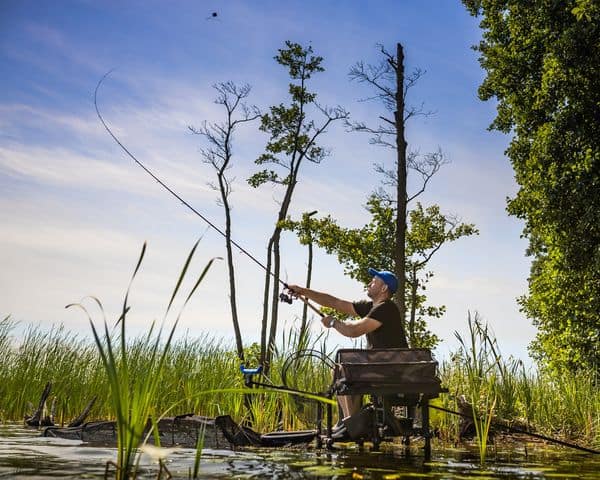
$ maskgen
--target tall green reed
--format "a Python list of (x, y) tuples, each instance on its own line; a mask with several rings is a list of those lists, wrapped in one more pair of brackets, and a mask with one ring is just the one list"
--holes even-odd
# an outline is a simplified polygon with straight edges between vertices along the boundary
[(196, 446), (194, 458), (193, 470), (191, 473), (191, 477), (195, 479), (199, 478), (200, 468), (200, 464), (202, 453), (204, 447), (205, 433), (205, 425), (203, 425), (199, 433)]
[(600, 391), (592, 372), (579, 372), (572, 374), (565, 374), (558, 377), (550, 377), (546, 374), (540, 375), (532, 392), (532, 402), (535, 406), (532, 420), (540, 430), (547, 434), (554, 435), (558, 434), (567, 438), (573, 438), (584, 439), (596, 446), (600, 445)]
[[(463, 388), (465, 384), (464, 375), (464, 368), (462, 368), (462, 360), (459, 354), (455, 354), (448, 360), (443, 360), (439, 368), (440, 377), (442, 385), (448, 388), (450, 392), (454, 392), (456, 395), (443, 395), (431, 401), (430, 404), (444, 408), (451, 411), (457, 411), (457, 405), (456, 397), (464, 392)], [(452, 415), (434, 409), (430, 409), (430, 420), (433, 427), (438, 433), (441, 440), (445, 442), (452, 443), (458, 438), (460, 430), (460, 416)]]
[[(584, 372), (565, 374), (558, 376), (534, 370), (527, 371), (523, 362), (512, 358), (504, 359), (496, 342), (489, 329), (479, 328), (472, 324), (471, 329), (482, 334), (479, 339), (483, 345), (479, 363), (487, 366), (478, 371), (487, 374), (483, 384), (493, 384), (496, 397), (495, 412), (502, 421), (546, 435), (572, 441), (596, 448), (600, 445), (600, 391), (592, 373)], [(442, 406), (450, 410), (457, 410), (453, 403), (455, 397), (462, 394), (469, 397), (469, 387), (467, 362), (473, 363), (472, 356), (464, 354), (471, 349), (466, 342), (462, 342), (459, 352), (451, 356), (451, 360), (443, 363), (440, 370), (442, 382), (454, 395), (442, 397), (436, 401)], [(458, 421), (448, 414), (435, 413), (432, 417), (432, 424), (440, 433), (443, 439), (450, 441), (458, 436)], [(487, 361), (482, 359), (486, 350)]]
[[(89, 399), (89, 391), (87, 387), (90, 373), (97, 370), (95, 348), (77, 337), (64, 331), (62, 326), (52, 328), (48, 331), (43, 331), (37, 326), (29, 326), (19, 339), (9, 339), (11, 330), (16, 327), (16, 323), (5, 323), (3, 336), (6, 346), (0, 366), (2, 381), (0, 387), (1, 408), (9, 419), (22, 418), (29, 408), (28, 403), (36, 402), (47, 381), (52, 381), (51, 401), (58, 397), (58, 418), (75, 417)], [(81, 388), (69, 389), (71, 383), (80, 384)]]
[[(332, 382), (333, 357), (334, 353), (327, 348), (326, 335), (322, 332), (314, 336), (310, 327), (312, 322), (309, 320), (306, 324), (304, 329), (289, 328), (282, 331), (280, 346), (275, 351), (272, 373), (275, 381), (288, 387), (302, 391), (325, 395)], [(287, 396), (282, 399), (285, 403), (285, 409), (289, 414), (284, 416), (286, 423), (282, 426), (286, 429), (296, 429), (308, 426), (314, 426), (317, 416), (318, 403), (301, 396)]]
[[(276, 385), (282, 385), (292, 389), (313, 393), (313, 396), (282, 394), (281, 391), (265, 391), (259, 395), (252, 395), (251, 400), (247, 405), (248, 411), (244, 419), (252, 423), (253, 428), (263, 431), (276, 429), (293, 430), (308, 428), (314, 428), (317, 415), (317, 405), (321, 400), (316, 397), (325, 394), (332, 381), (331, 361), (329, 357), (333, 354), (327, 351), (324, 334), (313, 335), (310, 329), (288, 327), (282, 330), (280, 343), (275, 347), (270, 367), (269, 377), (262, 377), (261, 382)], [(246, 358), (253, 367), (257, 365), (259, 349), (258, 345), (252, 345), (247, 351)]]
[(466, 370), (466, 386), (468, 394), (468, 399), (472, 407), (472, 416), (476, 431), (477, 442), (481, 464), (485, 463), (490, 428), (497, 401), (497, 383), (495, 367), (495, 362), (490, 362), (488, 327), (482, 323), (477, 313), (473, 319), (469, 311), (468, 322), (470, 336), (468, 344), (456, 331), (455, 334), (461, 346), (461, 354), (464, 360), (464, 366)]
[[(10, 317), (10, 315), (8, 315), (1, 320), (0, 321), (0, 352), (3, 358), (0, 362), (0, 378), (5, 379), (7, 378), (10, 372), (10, 366), (13, 361), (13, 355), (11, 332), (14, 328), (16, 324)], [(10, 391), (5, 381), (0, 382), (0, 399), (7, 398)], [(10, 411), (7, 409), (7, 405), (1, 403), (0, 404), (0, 422), (10, 415)]]
[[(132, 284), (139, 270), (146, 251), (145, 242), (128, 286), (120, 316), (114, 327), (121, 327), (117, 335), (111, 332), (101, 303), (98, 299), (92, 298), (102, 314), (104, 331), (98, 331), (87, 309), (81, 303), (68, 305), (81, 307), (88, 317), (94, 338), (108, 381), (110, 393), (110, 402), (116, 418), (117, 446), (116, 479), (120, 480), (136, 476), (139, 460), (137, 449), (143, 441), (144, 432), (147, 428), (149, 419), (160, 416), (156, 409), (156, 400), (161, 378), (175, 330), (183, 309), (198, 287), (209, 269), (214, 259), (207, 264), (184, 302), (180, 312), (168, 333), (166, 342), (161, 344), (164, 324), (182, 283), (199, 242), (198, 240), (188, 256), (172, 294), (164, 315), (162, 324), (154, 336), (155, 322), (151, 323), (147, 334), (128, 348), (126, 337), (127, 315), (129, 311), (128, 298)], [(143, 371), (139, 368), (141, 364), (145, 365)]]

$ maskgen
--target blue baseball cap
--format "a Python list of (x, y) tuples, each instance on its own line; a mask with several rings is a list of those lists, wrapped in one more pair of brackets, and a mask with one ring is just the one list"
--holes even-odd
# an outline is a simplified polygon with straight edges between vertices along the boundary
[(388, 271), (379, 271), (369, 267), (368, 272), (371, 276), (376, 276), (382, 280), (387, 286), (391, 294), (395, 293), (398, 287), (398, 281), (396, 276), (392, 272)]

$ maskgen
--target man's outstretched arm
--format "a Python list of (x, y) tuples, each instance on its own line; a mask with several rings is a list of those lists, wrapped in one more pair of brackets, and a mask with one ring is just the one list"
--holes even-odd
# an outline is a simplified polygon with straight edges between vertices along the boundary
[(322, 306), (332, 308), (338, 311), (338, 312), (353, 316), (357, 315), (352, 302), (340, 299), (329, 294), (317, 291), (296, 285), (288, 285), (288, 289), (294, 293), (302, 296), (317, 303)]

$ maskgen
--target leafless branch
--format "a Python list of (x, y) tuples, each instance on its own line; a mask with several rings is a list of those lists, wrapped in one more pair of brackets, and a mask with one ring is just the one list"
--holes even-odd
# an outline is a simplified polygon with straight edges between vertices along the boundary
[(390, 124), (394, 127), (394, 131), (396, 131), (397, 126), (395, 121), (391, 120), (388, 119), (382, 116), (379, 116), (380, 119)]
[(376, 95), (358, 100), (361, 101), (380, 100), (389, 111), (393, 111), (395, 103), (394, 77), (395, 73), (387, 62), (383, 61), (376, 65), (365, 64), (361, 61), (356, 63), (349, 71), (349, 76), (351, 80), (355, 80), (360, 83), (367, 83), (375, 87)]
[[(237, 125), (255, 120), (260, 116), (260, 111), (255, 105), (249, 106), (241, 102), (250, 94), (251, 87), (247, 84), (239, 86), (230, 81), (212, 85), (218, 94), (214, 102), (225, 107), (227, 117), (224, 122), (216, 123), (209, 123), (205, 120), (200, 128), (188, 127), (192, 133), (203, 136), (211, 147), (200, 150), (205, 162), (211, 165), (217, 170), (219, 175), (223, 175), (229, 163), (231, 156), (231, 139)], [(241, 109), (241, 115), (234, 119), (234, 115), (237, 109)]]
[(446, 232), (444, 236), (433, 249), (432, 249), (425, 255), (422, 254), (423, 259), (419, 262), (415, 262), (415, 268), (419, 268), (428, 263), (436, 252), (439, 250), (448, 239), (460, 221), (455, 215), (444, 215), (445, 224), (451, 226)]
[(375, 135), (375, 136), (369, 139), (369, 143), (372, 145), (390, 148), (392, 149), (396, 149), (396, 147), (395, 143), (392, 143), (384, 139), (385, 137), (382, 135)]
[[(349, 73), (350, 79), (362, 83), (366, 83), (374, 87), (375, 92), (373, 96), (360, 99), (359, 101), (379, 100), (388, 111), (395, 112), (397, 107), (396, 100), (396, 77), (398, 69), (398, 62), (394, 55), (387, 51), (383, 45), (376, 44), (384, 58), (380, 63), (373, 65), (360, 61), (350, 68)], [(347, 127), (351, 130), (366, 133), (373, 135), (369, 142), (374, 145), (385, 146), (396, 150), (396, 141), (384, 138), (397, 135), (396, 122), (380, 115), (381, 120), (389, 124), (392, 128), (384, 128), (380, 125), (376, 128), (367, 126), (361, 122), (347, 122)], [(417, 68), (406, 77), (402, 94), (406, 101), (408, 92), (427, 71)], [(403, 118), (404, 122), (415, 116), (429, 116), (435, 112), (424, 109), (424, 105), (417, 107), (404, 107)]]
[(413, 87), (418, 81), (420, 78), (426, 74), (426, 71), (421, 69), (417, 67), (409, 75), (405, 77), (404, 89), (404, 93), (405, 99), (409, 89)]
[(405, 123), (411, 118), (417, 116), (423, 116), (428, 117), (433, 115), (437, 112), (434, 110), (424, 110), (424, 103), (420, 103), (422, 104), (418, 107), (410, 107), (405, 109), (404, 118)]
[(442, 151), (438, 147), (438, 151), (426, 154), (422, 156), (418, 154), (410, 155), (407, 161), (407, 167), (415, 171), (420, 174), (422, 182), (421, 188), (413, 195), (407, 198), (407, 203), (413, 200), (424, 192), (429, 181), (440, 169), (444, 165), (449, 163), (449, 160), (444, 156)]
[(374, 194), (382, 203), (386, 203), (389, 206), (396, 204), (397, 204), (397, 200), (396, 200), (395, 196), (389, 195), (391, 194), (379, 186), (375, 191)]
[(383, 164), (375, 163), (377, 164), (373, 164), (374, 169), (376, 173), (378, 173), (383, 176), (382, 184), (388, 186), (397, 186), (398, 181), (396, 173), (394, 170), (386, 169)]
[[(392, 140), (389, 141), (385, 139), (389, 137), (393, 138), (396, 135), (395, 124), (393, 128), (387, 128), (380, 125), (376, 128), (369, 127), (363, 122), (354, 122), (346, 121), (345, 125), (349, 131), (354, 131), (371, 134), (373, 137), (369, 139), (369, 143), (375, 145), (388, 147), (394, 149), (396, 148), (395, 142)], [(392, 124), (394, 123), (381, 116), (381, 119)]]
[(304, 148), (300, 153), (300, 158), (305, 158), (314, 163), (319, 163), (324, 158), (329, 155), (329, 151), (323, 148), (318, 148), (314, 147), (315, 142), (317, 137), (326, 132), (327, 129), (331, 123), (340, 120), (348, 120), (349, 114), (342, 106), (330, 107), (325, 107), (315, 102), (316, 107), (326, 118), (325, 122), (320, 127), (316, 127), (314, 121), (310, 121), (310, 126), (307, 130), (307, 133), (312, 132), (312, 135), (309, 139)]

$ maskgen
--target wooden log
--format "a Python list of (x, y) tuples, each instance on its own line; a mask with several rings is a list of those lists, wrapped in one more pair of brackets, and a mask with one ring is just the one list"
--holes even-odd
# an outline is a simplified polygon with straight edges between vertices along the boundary
[(47, 382), (39, 400), (37, 409), (32, 414), (24, 417), (24, 421), (27, 426), (36, 427), (54, 425), (54, 420), (55, 399), (52, 403), (49, 414), (46, 414), (46, 404), (51, 391), (52, 386), (50, 382)]
[[(196, 448), (200, 436), (204, 434), (204, 447), (214, 449), (231, 448), (231, 444), (224, 435), (221, 429), (216, 426), (214, 418), (192, 415), (163, 418), (158, 423), (160, 445), (164, 447), (180, 446), (186, 448)], [(42, 436), (80, 440), (97, 446), (115, 446), (117, 442), (117, 436), (116, 421), (98, 421), (90, 422), (74, 427), (61, 427), (53, 426), (47, 427), (42, 431)], [(154, 444), (154, 437), (151, 431), (151, 424), (149, 423), (144, 433), (143, 439), (150, 433), (147, 443)]]

